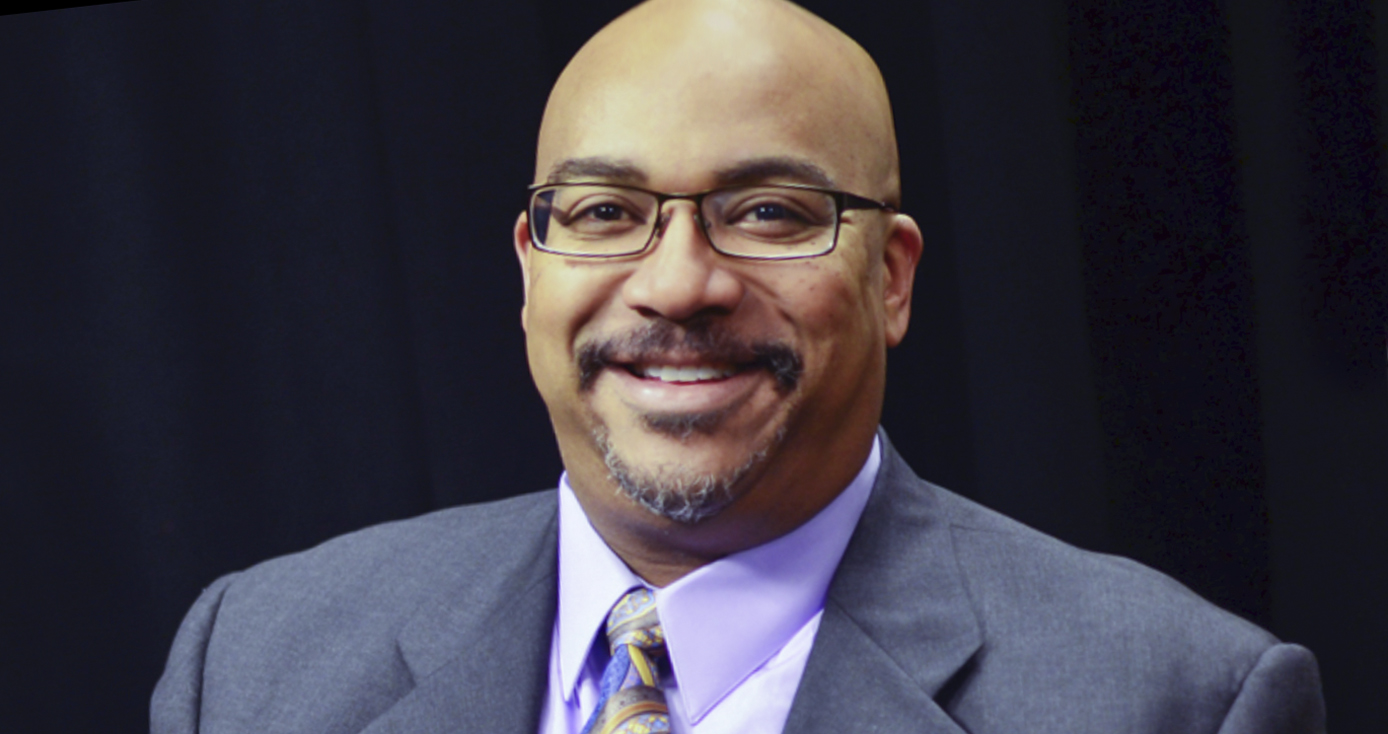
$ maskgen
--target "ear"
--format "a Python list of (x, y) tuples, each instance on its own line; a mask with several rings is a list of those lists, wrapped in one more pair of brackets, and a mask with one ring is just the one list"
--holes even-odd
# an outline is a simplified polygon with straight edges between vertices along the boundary
[(515, 250), (521, 269), (523, 284), (523, 303), (521, 311), (521, 322), (523, 330), (528, 329), (528, 310), (530, 282), (530, 255), (533, 250), (528, 223), (528, 216), (526, 212), (521, 212), (517, 219), (513, 229), (513, 242)]
[(923, 250), (923, 238), (918, 225), (910, 216), (896, 213), (888, 227), (887, 237), (883, 252), (883, 274), (884, 330), (887, 346), (893, 347), (900, 343), (906, 333), (909, 321), (911, 300), (915, 271)]

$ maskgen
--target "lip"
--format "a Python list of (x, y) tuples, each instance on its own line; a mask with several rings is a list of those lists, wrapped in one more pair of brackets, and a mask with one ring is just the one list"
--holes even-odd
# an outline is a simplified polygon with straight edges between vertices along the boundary
[(744, 369), (724, 378), (691, 382), (670, 382), (636, 375), (624, 366), (609, 366), (603, 372), (610, 377), (621, 401), (633, 410), (643, 413), (703, 413), (729, 409), (746, 400), (764, 383), (772, 380), (770, 374), (761, 369)]

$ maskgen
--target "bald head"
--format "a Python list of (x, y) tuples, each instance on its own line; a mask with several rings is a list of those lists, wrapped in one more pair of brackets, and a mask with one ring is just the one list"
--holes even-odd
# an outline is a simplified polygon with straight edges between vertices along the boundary
[(591, 172), (593, 163), (618, 164), (633, 181), (666, 191), (691, 191), (718, 184), (717, 174), (753, 160), (782, 159), (814, 164), (827, 180), (811, 181), (894, 202), (900, 197), (897, 155), (889, 102), (880, 73), (868, 54), (842, 32), (802, 8), (782, 0), (651, 0), (624, 14), (593, 37), (570, 62), (555, 85), (545, 111), (537, 154), (536, 181), (565, 179)]

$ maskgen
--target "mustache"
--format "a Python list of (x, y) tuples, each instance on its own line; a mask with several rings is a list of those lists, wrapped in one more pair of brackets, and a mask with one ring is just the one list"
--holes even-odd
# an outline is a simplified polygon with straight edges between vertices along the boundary
[(589, 391), (604, 368), (638, 362), (657, 362), (659, 358), (671, 352), (694, 354), (707, 361), (732, 364), (742, 367), (767, 370), (775, 378), (779, 392), (786, 393), (795, 388), (803, 372), (803, 359), (795, 349), (785, 342), (774, 340), (747, 340), (714, 321), (701, 320), (679, 325), (667, 320), (656, 320), (624, 334), (593, 339), (582, 344), (577, 351), (580, 393)]

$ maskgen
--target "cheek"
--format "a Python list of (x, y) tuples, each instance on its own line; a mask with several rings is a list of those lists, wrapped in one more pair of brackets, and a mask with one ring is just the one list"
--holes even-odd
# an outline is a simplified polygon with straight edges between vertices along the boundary
[(528, 304), (529, 329), (532, 333), (531, 346), (549, 350), (560, 349), (567, 352), (571, 349), (574, 336), (603, 309), (619, 286), (619, 279), (585, 263), (574, 264), (561, 261), (556, 261), (534, 270), (531, 279)]
[(873, 278), (858, 267), (818, 267), (800, 274), (783, 288), (783, 306), (795, 321), (807, 342), (831, 348), (838, 352), (839, 347), (860, 349), (863, 341), (870, 341), (880, 333), (880, 303), (875, 308)]
[(542, 396), (553, 410), (576, 400), (578, 377), (575, 350), (577, 344), (598, 331), (603, 324), (611, 331), (614, 320), (611, 314), (620, 302), (619, 293), (626, 271), (604, 263), (570, 262), (555, 258), (532, 270), (527, 312), (528, 326), (526, 333), (528, 360), (534, 381)]
[[(812, 276), (802, 278), (789, 289), (783, 304), (789, 318), (796, 324), (806, 371), (806, 386), (819, 395), (820, 409), (834, 413), (843, 400), (851, 401), (860, 389), (862, 380), (869, 379), (886, 345), (879, 306), (874, 308), (872, 281), (855, 268), (821, 269)], [(842, 398), (830, 397), (842, 393)]]
[(528, 295), (526, 339), (529, 363), (537, 386), (547, 399), (573, 379), (574, 369), (572, 355), (574, 337), (598, 307), (601, 300), (594, 295), (600, 291), (594, 278), (584, 278), (582, 273), (568, 272), (563, 263), (552, 263), (533, 271)]

